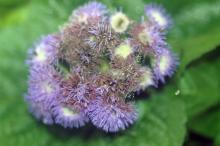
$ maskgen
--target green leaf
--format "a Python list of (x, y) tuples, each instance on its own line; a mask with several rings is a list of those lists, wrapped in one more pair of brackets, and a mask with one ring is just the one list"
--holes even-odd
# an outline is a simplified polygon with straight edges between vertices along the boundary
[[(185, 100), (187, 104), (188, 110), (188, 114), (189, 112), (191, 116), (193, 115), (197, 115), (197, 116), (190, 119), (189, 125), (190, 129), (200, 134), (213, 139), (216, 139), (216, 143), (220, 144), (219, 143), (220, 129), (220, 110), (219, 106), (220, 100), (219, 90), (220, 84), (219, 76), (220, 72), (220, 60), (219, 56), (220, 52), (219, 48), (214, 51), (208, 54), (202, 59), (197, 62), (198, 66), (193, 66), (193, 68), (189, 69), (188, 73), (193, 73), (194, 71), (194, 75), (190, 80), (190, 81), (197, 80), (197, 88), (195, 88), (195, 83), (194, 86), (188, 86), (187, 90), (191, 92), (191, 95), (194, 91), (194, 96), (189, 96), (190, 97), (185, 96), (185, 99), (188, 98), (187, 100)], [(192, 100), (189, 99), (191, 97), (192, 97)], [(201, 62), (203, 63), (198, 63)]]
[(220, 24), (220, 20), (218, 19), (220, 16), (220, 1), (215, 1), (209, 2), (205, 1), (207, 2), (200, 2), (193, 5), (189, 6), (182, 10), (179, 14), (175, 15), (175, 19), (174, 28), (171, 34), (170, 35), (170, 41), (172, 45), (172, 46), (177, 52), (181, 53), (181, 67), (183, 68), (192, 61), (199, 58), (200, 57), (204, 54), (212, 50), (217, 47), (220, 43), (220, 30), (219, 26)]
[(220, 134), (218, 134), (218, 135), (215, 139), (215, 141), (214, 146), (219, 146), (220, 144)]
[(15, 25), (19, 23), (20, 23), (26, 19), (29, 11), (28, 8), (29, 8), (27, 4), (26, 6), (24, 6), (20, 8), (20, 7), (7, 13), (2, 19), (1, 17), (0, 25), (0, 29), (4, 28), (5, 27), (12, 26), (10, 25)]
[(211, 53), (207, 54), (200, 59), (190, 65), (184, 73), (179, 82), (180, 97), (186, 102), (186, 105), (189, 116), (191, 117), (200, 113), (204, 111), (215, 104), (220, 101), (219, 89), (220, 85), (219, 75), (220, 73), (220, 60), (218, 55), (220, 50), (218, 49), (217, 49), (213, 52), (209, 52)]
[(213, 111), (209, 111), (201, 115), (194, 120), (191, 121), (190, 126), (193, 130), (201, 134), (203, 134), (208, 137), (213, 138), (217, 138), (220, 134), (220, 110), (218, 107), (217, 109), (213, 109)]
[(196, 118), (192, 120), (189, 124), (189, 126), (193, 131), (209, 138), (216, 139), (216, 143), (219, 143), (218, 139), (220, 135), (220, 110), (219, 105), (217, 105), (213, 108), (212, 108), (206, 112), (200, 115)]
[(8, 7), (20, 5), (26, 2), (28, 2), (28, 0), (0, 0), (0, 8), (3, 7)]

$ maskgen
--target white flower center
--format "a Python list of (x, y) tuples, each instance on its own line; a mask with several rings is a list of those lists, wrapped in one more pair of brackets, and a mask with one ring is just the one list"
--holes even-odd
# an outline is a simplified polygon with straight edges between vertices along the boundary
[(167, 22), (165, 18), (160, 12), (156, 11), (152, 11), (151, 14), (157, 23), (161, 26), (166, 26), (167, 24)]
[(149, 86), (154, 84), (153, 77), (152, 73), (148, 70), (146, 70), (141, 79), (140, 86), (144, 89)]
[(42, 44), (40, 45), (36, 48), (36, 54), (35, 59), (40, 62), (44, 62), (47, 58), (45, 50), (44, 51), (45, 45)]
[(167, 70), (168, 70), (168, 69), (170, 65), (170, 59), (168, 55), (165, 55), (161, 56), (159, 64), (159, 69), (162, 75), (165, 75)]
[(77, 21), (82, 24), (87, 24), (88, 15), (85, 13), (82, 14), (78, 16), (77, 17)]
[(128, 17), (124, 14), (120, 12), (117, 13), (111, 17), (111, 22), (110, 22), (113, 29), (117, 32), (121, 33), (125, 31), (128, 27), (129, 23), (129, 21)]
[(143, 31), (138, 34), (138, 37), (139, 41), (145, 45), (150, 44), (152, 44), (153, 40), (150, 34), (147, 30)]
[(53, 89), (51, 85), (48, 83), (44, 83), (43, 86), (43, 90), (47, 93), (49, 94), (52, 93)]
[(70, 117), (75, 115), (77, 113), (73, 113), (75, 112), (70, 109), (66, 107), (62, 107), (61, 109), (64, 116), (66, 117)]
[(129, 54), (130, 55), (132, 52), (132, 47), (131, 49), (130, 45), (126, 44), (121, 44), (120, 46), (116, 48), (115, 53), (115, 55), (117, 55), (124, 58), (127, 58)]

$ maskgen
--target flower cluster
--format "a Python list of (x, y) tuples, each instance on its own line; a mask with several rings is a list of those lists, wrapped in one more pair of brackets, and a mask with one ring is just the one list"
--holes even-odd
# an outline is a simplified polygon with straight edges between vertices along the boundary
[(65, 25), (56, 33), (43, 37), (35, 47), (29, 51), (29, 56), (27, 62), (29, 66), (29, 78), (28, 82), (29, 86), (25, 99), (29, 105), (30, 110), (36, 118), (47, 124), (58, 124), (66, 128), (80, 127), (91, 121), (97, 127), (107, 132), (115, 132), (125, 129), (136, 121), (138, 117), (138, 112), (133, 101), (128, 99), (135, 92), (140, 92), (151, 86), (157, 87), (158, 83), (164, 83), (166, 77), (172, 75), (177, 65), (177, 61), (175, 56), (170, 49), (166, 41), (166, 33), (170, 25), (170, 19), (162, 8), (155, 5), (149, 5), (145, 7), (145, 16), (140, 23), (131, 20), (122, 12), (109, 12), (104, 4), (96, 2), (90, 2), (74, 11)]

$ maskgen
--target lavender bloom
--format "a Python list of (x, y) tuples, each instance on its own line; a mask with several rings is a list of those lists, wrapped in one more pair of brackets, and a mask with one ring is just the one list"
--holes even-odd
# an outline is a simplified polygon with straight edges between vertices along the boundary
[(134, 92), (141, 92), (150, 86), (156, 87), (159, 81), (165, 83), (165, 76), (171, 76), (174, 72), (178, 63), (176, 57), (167, 46), (165, 30), (169, 27), (170, 23), (169, 17), (162, 8), (155, 5), (149, 5), (145, 7), (145, 12), (148, 19), (144, 20), (139, 23), (132, 20), (125, 14), (121, 12), (112, 13), (108, 13), (106, 6), (98, 2), (89, 2), (89, 3), (75, 10), (67, 23), (55, 34), (51, 34), (42, 38), (34, 49), (30, 49), (28, 61), (29, 69), (28, 90), (25, 99), (29, 106), (31, 113), (39, 120), (46, 124), (58, 124), (65, 128), (78, 128), (84, 126), (87, 122), (91, 121), (93, 125), (107, 132), (116, 132), (125, 129), (137, 120), (138, 114), (134, 104), (128, 101), (134, 100)]
[(71, 74), (73, 75), (69, 75), (69, 77), (61, 82), (60, 85), (60, 94), (61, 94), (60, 96), (64, 99), (68, 100), (69, 99), (74, 100), (78, 102), (84, 102), (85, 105), (87, 103), (87, 99), (86, 98), (89, 93), (89, 91), (88, 93), (89, 88), (87, 84), (80, 83), (79, 76), (73, 73)]
[[(53, 111), (53, 115), (55, 119), (55, 123), (61, 125), (66, 128), (74, 128), (72, 127), (78, 128), (84, 126), (88, 121), (88, 119), (83, 111), (80, 110), (82, 109), (77, 109), (77, 107), (71, 108), (68, 107), (64, 105), (60, 104), (56, 106), (55, 106), (52, 111)], [(75, 104), (74, 106), (76, 106)]]
[(38, 120), (43, 122), (43, 123), (48, 125), (52, 125), (54, 122), (51, 110), (51, 108), (53, 104), (53, 100), (51, 100), (37, 101), (37, 102), (32, 100), (27, 97), (26, 96), (26, 101), (29, 105), (29, 110)]
[(73, 11), (73, 13), (71, 17), (70, 16), (70, 20), (71, 20), (81, 23), (87, 24), (89, 19), (95, 19), (93, 18), (100, 19), (98, 18), (103, 17), (107, 14), (107, 10), (106, 6), (101, 3), (95, 2), (89, 2), (89, 3), (84, 5), (84, 6), (78, 8), (77, 10)]
[(88, 93), (87, 89), (88, 91), (87, 85), (83, 84), (79, 84), (77, 88), (76, 87), (75, 91), (72, 92), (75, 93), (71, 96), (74, 96), (72, 97), (79, 101), (86, 100), (85, 96), (86, 98), (86, 94), (88, 94)]
[(86, 122), (88, 122), (88, 118), (86, 116), (84, 112), (86, 107), (87, 107), (88, 99), (87, 101), (86, 96), (88, 88), (86, 84), (80, 84), (78, 79), (79, 79), (77, 75), (73, 74), (72, 74), (65, 80), (60, 83), (60, 94), (58, 100), (59, 102), (60, 103), (53, 107), (53, 115), (55, 119), (55, 123), (61, 125), (66, 128), (71, 128), (75, 127), (77, 128), (85, 125)]
[(105, 99), (103, 98), (99, 97), (91, 103), (87, 110), (87, 113), (92, 123), (96, 126), (102, 129), (107, 132), (116, 132), (120, 130), (123, 130), (131, 124), (135, 123), (134, 122), (137, 118), (137, 114), (133, 106), (133, 105), (119, 101), (115, 101), (114, 97), (110, 97), (113, 99)]
[(36, 66), (31, 68), (30, 73), (29, 79), (28, 98), (30, 99), (37, 102), (49, 99), (50, 100), (56, 98), (59, 92), (59, 77), (58, 73), (54, 69), (49, 66)]
[(109, 48), (113, 48), (119, 44), (120, 39), (118, 34), (116, 34), (114, 30), (112, 30), (111, 26), (107, 23), (103, 21), (100, 21), (97, 25), (97, 26), (95, 25), (91, 27), (90, 28), (89, 33), (89, 37), (85, 40), (88, 45), (93, 49), (96, 49), (96, 52), (100, 53), (105, 51), (105, 49)]
[(105, 85), (97, 88), (96, 88), (95, 92), (96, 94), (101, 96), (102, 95), (103, 95), (108, 92), (109, 92), (109, 88), (108, 90), (109, 87)]
[(55, 63), (57, 54), (57, 49), (59, 41), (59, 40), (58, 36), (53, 35), (49, 35), (44, 37), (43, 37), (39, 43), (34, 49), (30, 49), (30, 51), (29, 53), (31, 58), (28, 60), (28, 64), (32, 66), (35, 65), (45, 65), (53, 63)]
[(111, 18), (111, 26), (116, 32), (121, 33), (125, 32), (126, 31), (128, 27), (130, 22), (129, 21), (128, 17), (124, 14), (122, 12), (118, 12), (114, 14)]
[(137, 48), (138, 52), (140, 52), (148, 55), (149, 54), (155, 54), (160, 53), (161, 48), (165, 47), (167, 43), (166, 44), (165, 37), (164, 33), (160, 31), (160, 28), (156, 25), (151, 24), (153, 23), (145, 22), (141, 23), (143, 24), (138, 24), (134, 26), (131, 32), (132, 37), (134, 37), (131, 40), (133, 44), (134, 47)]
[(164, 30), (170, 27), (171, 23), (171, 19), (169, 15), (166, 13), (165, 9), (161, 6), (159, 6), (155, 4), (148, 4), (150, 5), (146, 5), (145, 8), (145, 13), (149, 20), (156, 23), (162, 30)]
[(155, 77), (150, 69), (148, 68), (142, 67), (144, 68), (141, 68), (142, 75), (139, 86), (139, 90), (137, 91), (143, 90), (150, 86), (155, 86), (155, 87), (157, 86), (155, 82)]
[(167, 48), (168, 49), (163, 48), (165, 49), (161, 49), (161, 54), (156, 56), (153, 66), (153, 68), (156, 78), (164, 83), (165, 81), (165, 76), (167, 76), (171, 77), (174, 72), (175, 71), (178, 64), (178, 62), (177, 57)]
[(164, 40), (166, 40), (165, 36), (163, 32), (160, 32), (160, 31), (158, 26), (149, 26), (149, 29), (147, 33), (149, 37), (149, 41), (150, 39), (149, 44), (150, 48), (152, 49), (155, 54), (161, 53), (161, 48), (165, 48), (167, 46), (167, 42)]
[(36, 66), (32, 68), (31, 68), (30, 72), (29, 81), (29, 86), (28, 91), (25, 97), (30, 106), (30, 111), (34, 114), (37, 119), (41, 120), (46, 124), (53, 124), (53, 120), (51, 112), (51, 108), (55, 103), (55, 101), (59, 91), (58, 86), (57, 75), (55, 71), (51, 68), (47, 66)]

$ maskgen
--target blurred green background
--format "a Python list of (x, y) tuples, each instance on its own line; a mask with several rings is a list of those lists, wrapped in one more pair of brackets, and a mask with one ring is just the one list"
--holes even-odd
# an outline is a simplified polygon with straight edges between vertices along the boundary
[[(67, 20), (73, 9), (87, 1), (81, 0), (0, 0), (0, 146), (97, 146), (184, 146), (220, 146), (220, 46), (220, 0), (151, 0), (99, 0), (112, 9), (120, 8), (132, 18), (138, 21), (143, 14), (144, 5), (151, 2), (156, 2), (164, 6), (174, 19), (174, 24), (172, 29), (169, 33), (168, 41), (173, 49), (180, 56), (180, 65), (176, 74), (166, 85), (158, 90), (151, 89), (149, 92), (148, 98), (144, 97), (137, 102), (139, 108), (140, 116), (139, 120), (130, 128), (123, 132), (115, 134), (106, 134), (90, 126), (84, 128), (69, 130), (54, 126), (46, 126), (35, 120), (28, 112), (23, 97), (27, 87), (27, 67), (25, 63), (28, 48), (32, 47), (34, 43), (43, 35), (57, 31), (62, 24)], [(179, 94), (175, 94), (178, 90)]]

